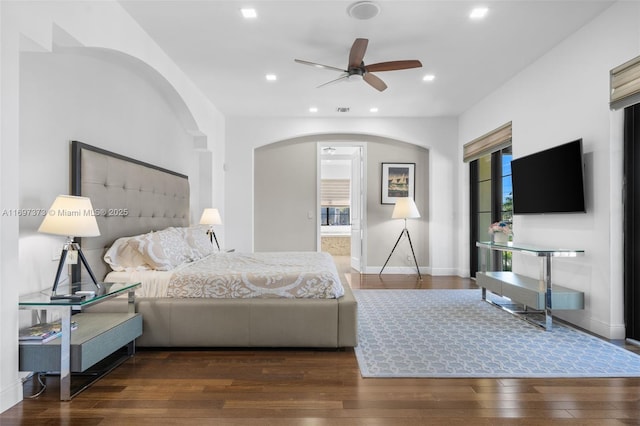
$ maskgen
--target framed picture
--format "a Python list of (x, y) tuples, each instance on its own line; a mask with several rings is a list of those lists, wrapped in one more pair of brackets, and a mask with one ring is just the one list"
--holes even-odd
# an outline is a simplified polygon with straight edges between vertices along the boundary
[(381, 186), (381, 204), (395, 204), (397, 198), (404, 197), (410, 197), (415, 199), (415, 163), (382, 163)]

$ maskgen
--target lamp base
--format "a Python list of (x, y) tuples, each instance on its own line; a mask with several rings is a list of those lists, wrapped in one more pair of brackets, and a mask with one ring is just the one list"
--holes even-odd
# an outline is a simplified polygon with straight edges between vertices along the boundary
[(77, 251), (78, 256), (85, 267), (97, 289), (100, 290), (102, 287), (95, 277), (78, 243), (74, 242), (71, 238), (63, 247), (60, 258), (59, 263), (50, 298), (51, 300), (64, 299), (75, 301), (80, 301), (84, 299), (85, 295), (57, 295), (56, 293), (62, 271), (63, 271), (67, 255), (69, 251)]
[(415, 254), (410, 236), (409, 231), (406, 227), (406, 218), (405, 221), (405, 227), (401, 232), (392, 250), (384, 264), (379, 274), (381, 275), (390, 259), (402, 237), (406, 233), (410, 246), (414, 261), (418, 275), (420, 280), (422, 279), (421, 275)]
[(213, 245), (214, 240), (216, 245), (216, 246), (218, 249), (218, 251), (220, 251), (220, 247), (217, 240), (215, 233), (213, 230), (213, 229), (206, 230), (208, 235), (209, 233), (210, 241)]

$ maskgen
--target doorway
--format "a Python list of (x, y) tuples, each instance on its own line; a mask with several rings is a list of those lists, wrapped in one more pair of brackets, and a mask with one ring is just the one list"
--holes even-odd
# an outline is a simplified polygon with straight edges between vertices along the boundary
[(363, 245), (364, 237), (364, 175), (364, 146), (350, 143), (320, 143), (318, 147), (320, 160), (318, 177), (319, 193), (318, 249), (330, 253), (335, 259), (339, 269), (345, 270), (354, 269), (359, 272), (363, 270), (364, 260)]

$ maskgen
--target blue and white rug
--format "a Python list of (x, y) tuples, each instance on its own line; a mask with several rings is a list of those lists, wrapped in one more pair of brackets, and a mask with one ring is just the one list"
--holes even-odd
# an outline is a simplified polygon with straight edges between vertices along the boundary
[(640, 377), (640, 356), (591, 335), (554, 322), (553, 331), (548, 332), (498, 309), (481, 300), (480, 290), (355, 290), (358, 306), (358, 329), (359, 342), (355, 350), (362, 377), (472, 377), (476, 378), (539, 377)]

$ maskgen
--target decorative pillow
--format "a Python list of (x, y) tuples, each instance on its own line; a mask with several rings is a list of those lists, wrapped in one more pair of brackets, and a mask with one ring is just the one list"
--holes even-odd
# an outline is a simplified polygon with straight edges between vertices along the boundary
[(191, 250), (174, 228), (167, 228), (167, 229), (134, 237), (130, 239), (129, 244), (139, 252), (141, 253), (147, 263), (155, 270), (170, 270), (190, 260), (189, 254)]
[(176, 228), (181, 231), (187, 244), (191, 250), (191, 257), (193, 261), (208, 256), (214, 252), (214, 246), (210, 240), (206, 232), (206, 227), (200, 226), (194, 226), (192, 227)]
[(147, 270), (151, 269), (142, 255), (135, 249), (128, 244), (131, 237), (124, 237), (116, 240), (104, 255), (103, 260), (115, 271), (134, 271)]

